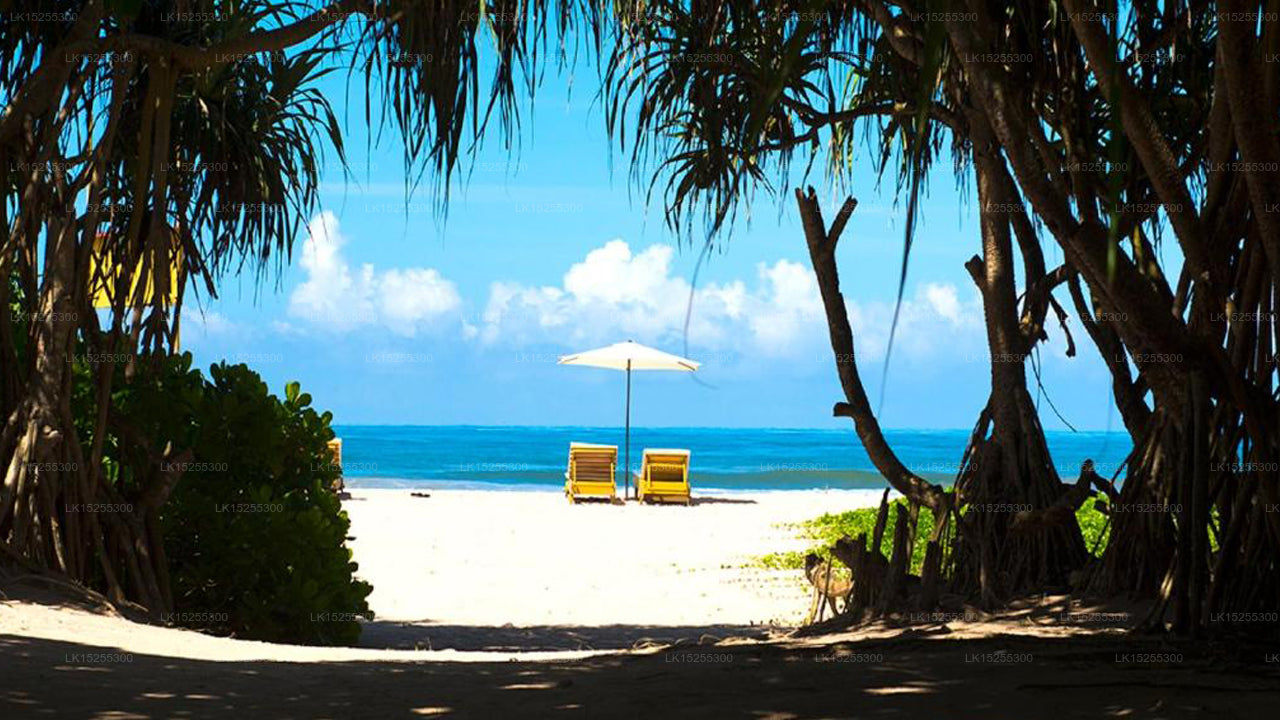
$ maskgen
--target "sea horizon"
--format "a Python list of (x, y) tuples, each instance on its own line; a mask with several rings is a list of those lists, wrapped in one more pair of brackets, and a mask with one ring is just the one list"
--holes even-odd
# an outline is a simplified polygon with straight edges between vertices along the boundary
[[(341, 424), (333, 427), (343, 442), (344, 477), (349, 487), (526, 491), (554, 490), (562, 487), (569, 441), (617, 444), (620, 464), (627, 463), (624, 428), (591, 426)], [(691, 483), (695, 489), (719, 491), (855, 490), (882, 489), (888, 486), (865, 453), (853, 428), (759, 428), (644, 426), (631, 428), (630, 469), (636, 471), (645, 447), (677, 447), (691, 450)], [(971, 431), (958, 429), (887, 429), (885, 437), (908, 469), (945, 486), (953, 482)], [(1111, 431), (1045, 431), (1058, 474), (1067, 483), (1074, 480), (1084, 459), (1093, 459), (1097, 471), (1106, 478), (1117, 474), (1132, 446), (1127, 433)]]

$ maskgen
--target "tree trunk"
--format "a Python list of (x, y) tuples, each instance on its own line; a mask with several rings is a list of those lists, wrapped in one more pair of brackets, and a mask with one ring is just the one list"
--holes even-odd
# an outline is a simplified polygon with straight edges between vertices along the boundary
[(961, 524), (959, 553), (969, 556), (955, 578), (961, 588), (976, 589), (989, 607), (1010, 594), (1050, 584), (1066, 584), (1072, 572), (1083, 566), (1088, 554), (1073, 516), (1069, 522), (1044, 522), (1036, 513), (1056, 505), (1066, 490), (1056, 474), (1033, 399), (1027, 389), (1025, 361), (1038, 338), (1038, 327), (1028, 326), (1029, 336), (1019, 324), (1009, 210), (1022, 201), (1011, 193), (994, 136), (979, 113), (968, 113), (978, 191), (983, 258), (974, 257), (966, 265), (982, 296), (990, 354), (991, 392), (985, 416), (990, 418), (991, 434), (975, 433), (970, 460), (957, 483), (960, 504), (969, 506)]
[(852, 331), (840, 287), (835, 258), (836, 246), (846, 224), (856, 205), (854, 198), (847, 198), (829, 229), (825, 226), (814, 189), (810, 187), (807, 194), (796, 188), (796, 197), (810, 255), (822, 298), (838, 375), (847, 401), (834, 405), (833, 414), (852, 418), (861, 441), (872, 462), (893, 488), (915, 503), (928, 507), (939, 517), (950, 509), (950, 498), (943, 489), (908, 470), (896, 455), (884, 437), (868, 399), (857, 368)]

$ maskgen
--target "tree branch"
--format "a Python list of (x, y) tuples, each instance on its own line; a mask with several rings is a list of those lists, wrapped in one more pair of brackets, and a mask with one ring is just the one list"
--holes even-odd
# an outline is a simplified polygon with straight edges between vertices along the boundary
[(1216, 288), (1226, 287), (1226, 279), (1215, 272), (1206, 247), (1206, 240), (1196, 207), (1186, 186), (1185, 177), (1152, 114), (1148, 103), (1124, 72), (1116, 67), (1114, 50), (1101, 25), (1094, 18), (1103, 11), (1093, 9), (1092, 3), (1086, 8), (1081, 0), (1065, 0), (1071, 25), (1083, 48), (1090, 67), (1103, 95), (1119, 112), (1122, 126), (1149, 177), (1184, 250), (1185, 256), (1198, 273), (1206, 274)]
[(93, 50), (111, 52), (131, 51), (157, 58), (170, 58), (177, 65), (187, 70), (198, 70), (253, 54), (281, 51), (307, 41), (322, 31), (355, 15), (374, 16), (376, 10), (368, 0), (339, 0), (293, 23), (269, 30), (258, 30), (205, 47), (194, 47), (152, 36), (132, 33), (82, 41), (69, 47), (68, 52), (75, 53)]
[(847, 198), (830, 231), (825, 228), (815, 191), (809, 187), (807, 195), (797, 188), (795, 192), (807, 244), (822, 298), (827, 319), (830, 339), (839, 377), (847, 402), (837, 403), (833, 409), (833, 415), (853, 418), (859, 437), (869, 457), (891, 486), (913, 502), (929, 507), (936, 513), (946, 512), (950, 506), (949, 498), (944, 490), (908, 470), (889, 446), (874, 415), (858, 372), (854, 350), (853, 335), (843, 297), (839, 289), (839, 280), (834, 253), (842, 230), (856, 205), (854, 198)]

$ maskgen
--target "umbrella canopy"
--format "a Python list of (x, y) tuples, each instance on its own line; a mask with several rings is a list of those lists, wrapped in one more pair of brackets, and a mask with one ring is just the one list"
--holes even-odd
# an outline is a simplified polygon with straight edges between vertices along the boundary
[(663, 370), (692, 372), (700, 368), (700, 363), (668, 353), (629, 340), (604, 347), (559, 357), (558, 364), (577, 365), (622, 370), (626, 372), (626, 429), (624, 479), (624, 499), (629, 493), (630, 466), (629, 461), (629, 439), (631, 384), (631, 370)]
[(695, 371), (700, 367), (700, 363), (668, 353), (629, 340), (605, 347), (560, 357), (559, 364), (578, 365), (624, 370), (656, 370)]

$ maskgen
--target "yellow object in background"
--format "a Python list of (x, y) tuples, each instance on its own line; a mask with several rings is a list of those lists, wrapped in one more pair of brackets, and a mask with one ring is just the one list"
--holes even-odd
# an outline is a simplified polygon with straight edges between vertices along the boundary
[(566, 476), (565, 493), (571, 503), (575, 503), (580, 496), (606, 497), (611, 501), (616, 498), (616, 470), (617, 446), (571, 442)]
[(327, 441), (327, 446), (331, 456), (331, 461), (341, 472), (342, 464), (342, 438), (335, 438)]
[(327, 441), (327, 448), (330, 454), (330, 462), (337, 467), (339, 475), (333, 482), (333, 490), (337, 492), (342, 492), (345, 488), (345, 484), (342, 472), (342, 438), (335, 438)]
[[(120, 274), (120, 269), (115, 262), (111, 252), (104, 250), (105, 238), (99, 236), (95, 243), (95, 250), (91, 257), (89, 294), (94, 308), (111, 308), (116, 283)], [(168, 289), (161, 303), (170, 306), (176, 303), (182, 277), (183, 258), (180, 250), (176, 248), (171, 252)], [(144, 307), (152, 304), (154, 295), (154, 268), (149, 268), (145, 289), (139, 304)], [(132, 282), (130, 286), (130, 299), (136, 296), (143, 264), (140, 259), (134, 269)], [(127, 308), (132, 306), (126, 302)]]
[(683, 449), (646, 449), (643, 454), (642, 469), (636, 473), (637, 487), (637, 497), (642, 503), (654, 500), (669, 500), (691, 504), (691, 493), (689, 479), (690, 451)]

